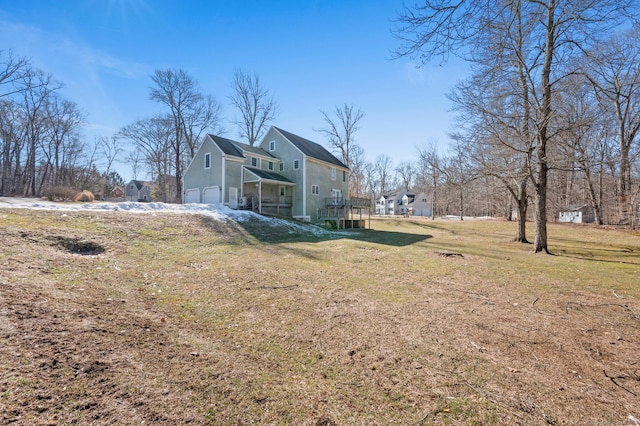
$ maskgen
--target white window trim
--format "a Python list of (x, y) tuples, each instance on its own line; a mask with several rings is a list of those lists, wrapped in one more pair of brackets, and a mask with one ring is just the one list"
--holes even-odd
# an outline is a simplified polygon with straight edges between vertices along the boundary
[(273, 152), (274, 150), (275, 152), (275, 143), (277, 142), (273, 141), (270, 141), (269, 144), (269, 151)]
[(297, 159), (293, 161), (293, 166), (295, 170), (296, 168), (296, 170), (300, 168), (300, 160)]
[(312, 195), (319, 195), (319, 185), (315, 184), (313, 184), (312, 186), (311, 184), (311, 189)]
[(335, 167), (331, 167), (331, 180), (334, 181), (336, 180), (337, 176), (337, 171)]
[[(205, 153), (204, 160), (204, 166), (205, 170), (210, 169), (211, 167), (211, 153)], [(207, 166), (207, 162), (209, 163)]]

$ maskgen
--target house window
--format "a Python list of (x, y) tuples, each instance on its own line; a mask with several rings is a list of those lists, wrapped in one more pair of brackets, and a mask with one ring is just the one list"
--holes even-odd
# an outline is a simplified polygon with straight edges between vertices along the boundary
[(311, 188), (312, 194), (315, 195), (319, 195), (319, 186), (317, 185), (312, 185)]
[(257, 158), (253, 157), (251, 157), (251, 166), (253, 167), (257, 167)]
[(207, 153), (205, 154), (204, 163), (204, 168), (206, 169), (210, 169), (211, 165), (211, 153)]
[(346, 182), (347, 178), (347, 174), (346, 171), (343, 171), (342, 174), (342, 181), (345, 182)]
[(268, 165), (268, 169), (271, 170), (273, 170), (273, 162), (271, 161), (269, 161)]
[(275, 141), (270, 141), (269, 144), (269, 151), (275, 151)]
[(333, 168), (332, 166), (331, 171), (331, 180), (334, 181), (336, 180), (336, 168)]
[(279, 163), (279, 171), (282, 172), (284, 171), (284, 163)]
[(299, 160), (295, 159), (293, 165), (294, 163), (294, 169), (299, 169)]

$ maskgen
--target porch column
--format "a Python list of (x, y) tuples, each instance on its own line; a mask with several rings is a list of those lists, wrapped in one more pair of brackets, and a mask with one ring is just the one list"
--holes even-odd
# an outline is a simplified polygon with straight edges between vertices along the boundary
[(258, 186), (258, 196), (259, 210), (258, 208), (259, 214), (262, 214), (262, 194), (261, 196), (262, 188), (262, 180), (260, 180)]

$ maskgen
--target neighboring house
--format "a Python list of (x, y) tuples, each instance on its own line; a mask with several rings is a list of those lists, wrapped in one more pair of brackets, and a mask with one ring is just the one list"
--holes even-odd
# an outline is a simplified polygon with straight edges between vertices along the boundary
[(413, 214), (412, 204), (415, 199), (415, 195), (411, 194), (407, 190), (402, 190), (390, 194), (382, 195), (376, 202), (376, 214), (381, 215), (409, 215)]
[(420, 192), (422, 193), (417, 194), (414, 199), (411, 205), (412, 209), (412, 214), (415, 216), (431, 216), (432, 212), (432, 208), (430, 200), (428, 194), (424, 192)]
[(115, 186), (112, 190), (110, 194), (110, 196), (111, 198), (120, 199), (125, 197), (125, 193), (124, 192), (120, 186)]
[(132, 180), (126, 185), (125, 192), (125, 201), (139, 201), (146, 202), (151, 201), (152, 183), (136, 180)]
[(567, 206), (559, 211), (559, 222), (570, 223), (592, 223), (596, 220), (592, 209), (588, 206)]
[(349, 206), (348, 199), (349, 168), (320, 145), (276, 127), (271, 127), (258, 146), (252, 146), (214, 135), (207, 135), (184, 173), (184, 194), (183, 199), (185, 203), (221, 203), (233, 208), (250, 208), (260, 213), (287, 216), (305, 221), (320, 222), (334, 218), (343, 219)]

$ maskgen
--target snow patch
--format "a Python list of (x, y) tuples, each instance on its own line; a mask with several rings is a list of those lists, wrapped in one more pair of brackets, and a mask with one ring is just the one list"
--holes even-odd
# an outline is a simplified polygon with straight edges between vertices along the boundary
[(234, 210), (226, 206), (217, 204), (172, 204), (157, 202), (144, 203), (136, 202), (120, 202), (116, 203), (100, 202), (79, 204), (50, 202), (36, 199), (5, 197), (0, 197), (0, 208), (21, 208), (39, 210), (66, 211), (122, 211), (130, 213), (146, 214), (167, 213), (190, 214), (200, 214), (221, 222), (230, 221), (241, 223), (251, 220), (261, 221), (270, 226), (288, 229), (288, 233), (304, 233), (319, 236), (334, 235), (335, 233), (316, 226), (263, 216), (250, 211), (242, 210)]

